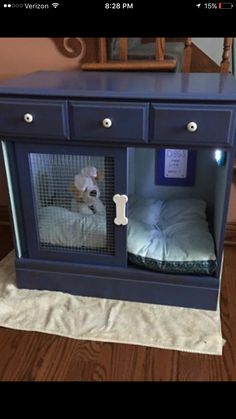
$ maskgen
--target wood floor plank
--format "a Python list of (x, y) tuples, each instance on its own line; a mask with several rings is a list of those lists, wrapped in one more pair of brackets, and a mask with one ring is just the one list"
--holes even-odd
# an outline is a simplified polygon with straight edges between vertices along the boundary
[[(236, 381), (236, 247), (228, 246), (225, 250), (225, 256), (221, 297), (221, 311), (223, 335), (226, 340), (223, 356), (213, 356), (196, 354), (131, 345), (77, 340), (35, 332), (27, 332), (0, 328), (0, 381)], [(12, 248), (12, 241), (9, 226), (0, 226), (0, 258), (4, 257)]]

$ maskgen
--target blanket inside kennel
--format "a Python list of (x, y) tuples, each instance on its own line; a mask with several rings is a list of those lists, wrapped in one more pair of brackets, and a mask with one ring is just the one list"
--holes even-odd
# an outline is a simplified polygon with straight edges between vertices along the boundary
[(193, 199), (177, 199), (165, 200), (133, 198), (129, 203), (128, 242), (128, 253), (129, 261), (136, 265), (155, 271), (170, 273), (199, 274), (205, 274), (209, 275), (213, 274), (216, 268), (216, 258), (213, 238), (209, 230), (206, 215), (206, 204), (203, 200)]
[(106, 218), (102, 215), (95, 214), (91, 215), (85, 215), (70, 211), (64, 208), (55, 206), (48, 206), (39, 209), (38, 216), (40, 239), (40, 241), (46, 245), (52, 245), (56, 247), (71, 248), (71, 249), (86, 248), (95, 248), (97, 249), (106, 247)]

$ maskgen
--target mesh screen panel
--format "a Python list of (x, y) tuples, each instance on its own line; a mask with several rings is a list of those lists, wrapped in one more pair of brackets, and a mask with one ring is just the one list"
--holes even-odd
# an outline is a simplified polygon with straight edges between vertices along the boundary
[[(39, 243), (41, 248), (49, 250), (68, 252), (79, 252), (109, 255), (114, 255), (114, 224), (115, 210), (112, 198), (114, 194), (114, 157), (80, 155), (29, 153), (29, 162), (31, 178)], [(70, 189), (74, 186), (75, 178), (85, 167), (95, 167), (102, 176), (101, 180), (95, 182), (93, 187), (88, 188), (78, 200)]]

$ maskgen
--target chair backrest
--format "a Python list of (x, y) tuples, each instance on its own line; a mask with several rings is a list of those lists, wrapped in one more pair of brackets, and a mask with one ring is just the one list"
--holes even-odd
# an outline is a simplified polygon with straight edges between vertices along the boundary
[(128, 38), (118, 38), (118, 59), (114, 60), (111, 60), (108, 55), (108, 42), (107, 38), (99, 38), (99, 61), (91, 63), (83, 63), (81, 67), (84, 70), (118, 70), (116, 71), (128, 70), (132, 71), (139, 70), (171, 71), (174, 71), (176, 67), (176, 58), (169, 58), (165, 57), (165, 38), (154, 38), (155, 59), (135, 59), (129, 60)]

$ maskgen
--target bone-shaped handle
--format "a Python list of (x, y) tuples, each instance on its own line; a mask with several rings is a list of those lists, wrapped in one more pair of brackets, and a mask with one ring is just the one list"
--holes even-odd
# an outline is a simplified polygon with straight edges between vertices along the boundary
[(126, 204), (128, 201), (128, 197), (125, 195), (124, 195), (117, 194), (113, 196), (113, 200), (116, 205), (116, 218), (114, 219), (114, 223), (117, 225), (127, 225), (128, 223), (128, 219), (125, 215), (125, 212)]

